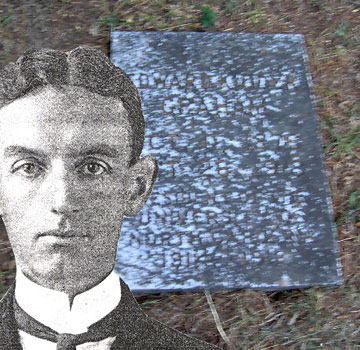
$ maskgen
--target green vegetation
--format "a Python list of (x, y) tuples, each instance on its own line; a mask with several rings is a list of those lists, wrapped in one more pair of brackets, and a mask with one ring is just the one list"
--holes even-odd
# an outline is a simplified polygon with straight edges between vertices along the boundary
[(360, 222), (360, 190), (356, 190), (350, 194), (348, 201), (348, 211), (347, 215), (354, 218), (356, 222)]
[(227, 1), (225, 5), (225, 11), (227, 14), (234, 15), (237, 11), (237, 5), (236, 7), (237, 0), (229, 0), (231, 1)]
[(264, 7), (255, 6), (255, 9), (244, 13), (247, 18), (250, 19), (252, 25), (258, 25), (262, 26), (266, 25), (267, 21), (266, 10)]
[(107, 17), (103, 17), (98, 20), (98, 22), (99, 24), (107, 27), (110, 28), (111, 31), (113, 31), (115, 27), (120, 26), (123, 22), (124, 21), (120, 20), (115, 16), (109, 16)]
[[(326, 148), (325, 156), (331, 188), (344, 279), (344, 285), (339, 287), (320, 287), (287, 291), (269, 292), (246, 290), (212, 292), (211, 296), (220, 318), (224, 332), (238, 349), (247, 350), (360, 350), (360, 219), (360, 196), (359, 177), (360, 149), (359, 100), (360, 82), (359, 7), (356, 1), (340, 0), (248, 0), (244, 1), (236, 0), (186, 0), (182, 1), (158, 0), (127, 0), (111, 1), (103, 0), (73, 1), (68, 6), (62, 0), (52, 0), (47, 3), (55, 10), (46, 12), (46, 19), (51, 23), (54, 34), (51, 41), (41, 41), (41, 45), (62, 49), (67, 45), (89, 44), (108, 52), (109, 30), (163, 30), (237, 32), (268, 33), (303, 33), (317, 101), (316, 108), (320, 120)], [(153, 296), (141, 296), (140, 303), (148, 315), (199, 338), (226, 348), (225, 341), (216, 328), (216, 323), (203, 293), (189, 293), (178, 295), (164, 293), (161, 298)], [(33, 7), (27, 5), (33, 0), (19, 2), (5, 0), (0, 2), (1, 52), (1, 66), (12, 61), (27, 49), (33, 23), (30, 19)], [(14, 279), (14, 267), (9, 267), (10, 273), (1, 273), (0, 293), (4, 292)], [(94, 23), (98, 24), (96, 34), (89, 36), (89, 29)], [(5, 261), (10, 259), (11, 254), (4, 251)], [(2, 264), (4, 270), (10, 265)]]
[(140, 304), (142, 308), (146, 307), (147, 306), (153, 305), (158, 303), (159, 302), (155, 300), (153, 301), (146, 301)]
[(0, 17), (0, 28), (5, 26), (11, 22), (14, 16), (15, 15), (7, 15), (9, 16)]
[(328, 149), (335, 150), (334, 154), (336, 158), (343, 155), (355, 155), (355, 150), (360, 150), (360, 124), (352, 128), (350, 132), (338, 135), (333, 134), (334, 141), (330, 144)]
[(324, 2), (315, 0), (310, 3), (310, 6), (317, 10), (323, 10), (327, 11), (331, 9), (329, 5)]
[(201, 13), (200, 21), (202, 26), (204, 29), (215, 26), (215, 23), (218, 18), (217, 14), (210, 8), (205, 6), (199, 5), (198, 8), (200, 9)]

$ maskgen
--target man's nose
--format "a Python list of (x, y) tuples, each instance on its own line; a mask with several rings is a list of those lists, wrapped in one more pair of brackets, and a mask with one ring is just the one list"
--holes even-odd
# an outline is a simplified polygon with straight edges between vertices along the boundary
[(48, 191), (46, 191), (49, 198), (46, 199), (50, 202), (50, 209), (53, 213), (62, 214), (68, 214), (78, 212), (78, 208), (74, 202), (76, 195), (76, 190), (73, 177), (66, 170), (63, 164), (59, 163), (53, 165), (51, 172), (48, 175), (47, 182), (47, 186)]

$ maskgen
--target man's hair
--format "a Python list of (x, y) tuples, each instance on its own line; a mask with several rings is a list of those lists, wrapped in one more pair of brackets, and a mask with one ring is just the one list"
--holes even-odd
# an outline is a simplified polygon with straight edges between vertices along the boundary
[(130, 124), (132, 133), (132, 147), (130, 165), (136, 163), (142, 151), (145, 133), (145, 124), (141, 106), (141, 99), (137, 88), (123, 70), (115, 66), (107, 56), (99, 50), (88, 47), (79, 47), (67, 52), (50, 49), (29, 49), (14, 63), (10, 63), (0, 71), (0, 109), (15, 100), (39, 89), (47, 86), (60, 87), (65, 85), (81, 87), (100, 95), (113, 97), (120, 100), (128, 114), (127, 118)]

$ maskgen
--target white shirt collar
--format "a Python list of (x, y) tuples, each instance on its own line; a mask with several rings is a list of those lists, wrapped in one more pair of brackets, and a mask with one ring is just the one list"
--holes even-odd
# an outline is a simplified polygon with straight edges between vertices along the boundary
[(51, 328), (59, 333), (64, 333), (79, 334), (87, 331), (89, 326), (101, 319), (113, 310), (119, 304), (121, 297), (121, 290), (119, 277), (112, 271), (102, 282), (91, 289), (75, 296), (71, 309), (67, 294), (62, 292), (43, 287), (31, 281), (23, 274), (19, 268), (16, 274), (15, 297), (20, 307), (31, 316), (43, 324)]

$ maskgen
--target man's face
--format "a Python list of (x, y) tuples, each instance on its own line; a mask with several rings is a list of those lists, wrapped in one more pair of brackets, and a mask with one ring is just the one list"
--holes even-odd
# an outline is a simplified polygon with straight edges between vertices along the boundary
[(131, 148), (131, 132), (125, 109), (119, 101), (93, 94), (81, 88), (67, 87), (63, 93), (47, 87), (34, 95), (18, 99), (0, 110), (0, 211), (14, 252), (18, 267), (33, 281), (51, 288), (62, 281), (72, 281), (76, 283), (81, 279), (110, 271), (114, 264), (119, 236), (125, 207), (129, 197), (129, 164)]

